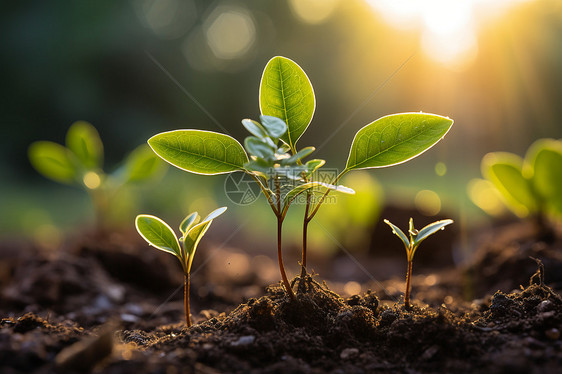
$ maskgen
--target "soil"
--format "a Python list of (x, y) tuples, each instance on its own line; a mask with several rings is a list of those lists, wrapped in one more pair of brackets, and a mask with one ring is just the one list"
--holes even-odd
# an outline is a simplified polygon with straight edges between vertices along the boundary
[[(516, 223), (492, 229), (479, 238), (477, 253), (466, 266), (449, 265), (428, 272), (414, 262), (413, 309), (406, 311), (401, 298), (405, 280), (397, 276), (383, 282), (363, 282), (361, 294), (342, 297), (344, 283), (332, 281), (327, 285), (319, 274), (292, 279), (297, 299), (291, 302), (280, 284), (268, 285), (276, 263), (260, 257), (260, 266), (241, 266), (256, 263), (240, 254), (233, 257), (244, 271), (222, 271), (211, 265), (192, 277), (191, 302), (194, 324), (189, 330), (183, 321), (182, 274), (174, 258), (157, 251), (147, 251), (144, 244), (131, 233), (91, 233), (69, 242), (55, 253), (46, 252), (26, 243), (0, 243), (0, 373), (68, 373), (85, 371), (111, 373), (372, 373), (558, 373), (562, 371), (562, 299), (558, 293), (562, 288), (562, 235), (539, 241), (531, 224)], [(202, 262), (224, 259), (222, 249), (209, 247), (198, 251)], [(403, 266), (403, 258), (396, 258), (396, 267)]]

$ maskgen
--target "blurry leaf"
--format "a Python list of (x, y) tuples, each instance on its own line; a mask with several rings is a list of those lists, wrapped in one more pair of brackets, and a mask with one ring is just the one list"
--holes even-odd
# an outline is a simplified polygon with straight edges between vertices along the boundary
[(483, 176), (493, 184), (500, 194), (506, 204), (516, 215), (523, 217), (537, 210), (537, 202), (534, 196), (529, 180), (522, 175), (523, 160), (518, 156), (514, 154), (501, 152), (489, 153), (483, 157), (481, 165)]
[(261, 114), (276, 117), (282, 120), (287, 124), (288, 131), (280, 138), (294, 150), (298, 140), (310, 124), (315, 110), (315, 98), (312, 86), (306, 74), (296, 63), (289, 59), (281, 56), (276, 56), (269, 61), (265, 68), (261, 79), (259, 93), (259, 101)]
[(201, 218), (197, 212), (194, 212), (187, 216), (180, 224), (180, 231), (185, 235), (193, 225), (197, 224)]
[(283, 198), (282, 202), (284, 207), (291, 203), (297, 196), (306, 191), (315, 188), (328, 189), (339, 192), (347, 194), (355, 194), (355, 191), (353, 189), (340, 185), (337, 186), (326, 183), (314, 181), (312, 182), (308, 182), (297, 186), (288, 192)]
[(259, 157), (267, 161), (274, 161), (275, 148), (271, 147), (263, 141), (256, 137), (250, 136), (245, 139), (244, 144), (245, 148), (251, 155)]
[(534, 190), (548, 207), (553, 208), (560, 213), (562, 213), (562, 142), (550, 139), (542, 139), (537, 141), (530, 147), (526, 157), (533, 169), (531, 181)]
[(101, 167), (103, 158), (103, 145), (97, 130), (89, 123), (84, 121), (79, 121), (72, 124), (67, 133), (66, 138), (66, 146), (76, 155), (78, 159), (86, 169), (95, 169)]
[(319, 159), (314, 159), (307, 162), (306, 162), (305, 166), (307, 170), (306, 173), (307, 177), (310, 177), (314, 172), (325, 164), (325, 160)]
[(404, 234), (402, 230), (388, 220), (384, 218), (384, 223), (385, 223), (391, 227), (392, 231), (392, 233), (399, 237), (403, 243), (406, 249), (407, 253), (409, 253), (410, 242), (409, 241), (408, 237)]
[(203, 220), (203, 222), (212, 220), (221, 215), (227, 210), (227, 207), (222, 207), (216, 209), (206, 216)]
[(158, 176), (165, 170), (166, 166), (154, 153), (149, 146), (143, 144), (134, 149), (127, 158), (125, 162), (124, 171), (125, 175), (123, 179), (125, 183), (132, 182), (138, 182), (145, 181)]
[(50, 141), (39, 141), (31, 144), (28, 151), (28, 156), (33, 167), (44, 176), (60, 183), (73, 184), (77, 182), (79, 172), (72, 160), (73, 155), (65, 147)]
[(297, 163), (300, 160), (306, 157), (315, 151), (315, 147), (305, 147), (290, 157), (281, 161), (281, 165), (289, 165)]
[(176, 256), (181, 260), (181, 252), (178, 240), (174, 232), (164, 221), (157, 217), (149, 215), (138, 215), (135, 222), (138, 233), (151, 245), (158, 249), (172, 254)]
[(250, 119), (243, 119), (242, 122), (243, 126), (252, 134), (257, 137), (261, 139), (265, 139), (267, 136), (267, 134), (265, 130), (262, 126), (262, 125), (255, 121)]
[[(414, 245), (414, 253), (415, 250), (423, 240), (442, 229), (446, 226), (453, 223), (453, 220), (449, 219), (444, 220), (436, 221), (424, 227), (423, 229), (419, 230), (414, 240), (413, 247)], [(412, 256), (413, 258), (413, 253)]]
[(417, 156), (433, 146), (447, 133), (453, 124), (453, 120), (433, 114), (417, 113), (403, 113), (383, 117), (360, 129), (355, 136), (350, 151), (346, 166), (346, 170), (387, 167), (405, 162)]
[(176, 130), (155, 135), (147, 141), (156, 154), (169, 163), (183, 170), (198, 174), (212, 175), (244, 170), (244, 164), (248, 162), (248, 158), (245, 151), (238, 141), (227, 135), (214, 132), (199, 130)]
[(273, 168), (272, 167), (268, 162), (260, 158), (258, 158), (250, 161), (244, 165), (247, 170), (259, 173), (262, 176), (267, 179), (269, 179), (271, 173)]
[(288, 128), (286, 123), (281, 119), (276, 117), (265, 115), (261, 115), (260, 118), (265, 129), (269, 135), (273, 138), (277, 139), (281, 137), (282, 135), (286, 133)]

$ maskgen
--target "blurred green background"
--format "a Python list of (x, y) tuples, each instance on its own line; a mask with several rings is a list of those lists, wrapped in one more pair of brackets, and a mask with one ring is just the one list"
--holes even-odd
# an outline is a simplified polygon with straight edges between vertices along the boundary
[[(114, 169), (127, 153), (156, 133), (181, 128), (195, 128), (222, 132), (221, 125), (240, 141), (247, 135), (240, 123), (241, 118), (258, 118), (258, 88), (263, 68), (269, 59), (277, 54), (292, 58), (306, 71), (316, 91), (317, 107), (314, 120), (299, 144), (317, 146), (315, 157), (326, 159), (328, 167), (343, 168), (354, 132), (381, 116), (402, 111), (423, 111), (449, 116), (456, 122), (444, 141), (415, 160), (399, 166), (350, 175), (343, 183), (357, 190), (360, 196), (341, 198), (341, 202), (323, 208), (319, 223), (333, 232), (334, 238), (312, 226), (313, 247), (337, 249), (334, 239), (346, 246), (365, 246), (384, 203), (411, 208), (424, 216), (445, 215), (460, 221), (466, 227), (484, 217), (467, 196), (467, 183), (480, 175), (479, 164), (484, 153), (500, 150), (523, 154), (533, 140), (545, 137), (562, 138), (562, 0), (456, 0), (314, 0), (264, 1), (141, 0), (124, 2), (15, 2), (4, 4), (0, 19), (2, 89), (0, 100), (2, 128), (0, 155), (0, 236), (10, 238), (26, 235), (39, 241), (60, 240), (62, 230), (88, 225), (93, 219), (90, 203), (84, 192), (48, 181), (32, 169), (27, 158), (27, 147), (36, 139), (63, 143), (67, 128), (76, 120), (88, 120), (98, 129), (105, 146), (105, 169)], [(251, 231), (268, 242), (274, 233), (274, 218), (262, 198), (250, 206), (235, 206), (224, 195), (225, 176), (207, 177), (187, 174), (171, 168), (163, 180), (135, 189), (122, 205), (121, 224), (132, 227), (136, 213), (158, 214), (171, 223), (197, 208), (203, 215), (218, 205), (230, 206), (224, 237), (242, 225), (240, 242), (249, 241)], [(287, 226), (298, 233), (287, 241), (298, 243), (300, 210), (297, 206)]]

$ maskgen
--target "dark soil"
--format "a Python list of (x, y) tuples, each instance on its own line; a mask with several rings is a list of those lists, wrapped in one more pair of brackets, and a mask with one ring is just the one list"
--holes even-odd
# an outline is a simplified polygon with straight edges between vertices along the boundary
[[(562, 284), (562, 240), (541, 241), (536, 239), (530, 226), (518, 224), (497, 229), (483, 240), (472, 263), (464, 268), (447, 267), (438, 272), (419, 274), (414, 263), (413, 311), (406, 311), (401, 300), (404, 282), (400, 277), (377, 284), (365, 284), (373, 290), (343, 298), (331, 291), (318, 275), (292, 280), (297, 299), (291, 302), (280, 285), (266, 286), (267, 277), (259, 276), (264, 270), (252, 267), (244, 274), (202, 271), (194, 277), (191, 294), (195, 325), (187, 329), (183, 323), (182, 275), (174, 258), (157, 251), (147, 251), (144, 244), (129, 235), (88, 235), (79, 242), (69, 243), (57, 253), (45, 253), (31, 246), (14, 243), (1, 245), (0, 285), (1, 289), (0, 373), (52, 372), (157, 373), (347, 373), (558, 373), (562, 371), (562, 299), (558, 293)], [(336, 282), (329, 285), (335, 290), (343, 288)], [(204, 248), (199, 254), (212, 252), (213, 248)], [(213, 261), (222, 256), (209, 256), (206, 260)], [(179, 292), (169, 298), (175, 288)]]

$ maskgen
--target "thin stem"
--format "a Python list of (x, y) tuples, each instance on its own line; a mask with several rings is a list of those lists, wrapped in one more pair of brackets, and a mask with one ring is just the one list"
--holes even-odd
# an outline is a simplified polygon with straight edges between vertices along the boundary
[[(277, 249), (278, 261), (281, 275), (284, 285), (289, 296), (291, 300), (295, 300), (295, 296), (293, 291), (288, 280), (285, 270), (283, 262), (282, 253), (282, 226), (284, 218), (280, 213), (277, 213)], [(280, 187), (278, 178), (274, 180), (277, 198), (277, 211), (280, 212), (281, 210)]]
[[(312, 220), (317, 213), (320, 207), (330, 192), (332, 190), (328, 189), (327, 189), (325, 193), (324, 193), (315, 207), (308, 217), (309, 220)], [(337, 182), (342, 178), (344, 174), (348, 172), (348, 170), (344, 169), (334, 180), (331, 184), (336, 185)]]
[(188, 328), (192, 325), (190, 312), (189, 299), (190, 277), (189, 273), (184, 273), (184, 307), (186, 324)]
[(252, 173), (248, 173), (258, 184), (262, 192), (265, 196), (270, 206), (275, 214), (278, 215), (280, 211), (277, 207), (276, 209), (275, 203), (272, 198), (271, 194), (256, 175)]
[(307, 262), (307, 237), (308, 223), (311, 221), (308, 217), (310, 206), (310, 202), (312, 194), (308, 189), (303, 224), (302, 254), (301, 267), (301, 279), (305, 276), (307, 272), (306, 270)]
[(412, 260), (408, 260), (407, 272), (406, 277), (406, 287), (404, 301), (405, 309), (409, 311), (410, 309), (411, 311), (410, 298), (411, 278), (413, 262)]

